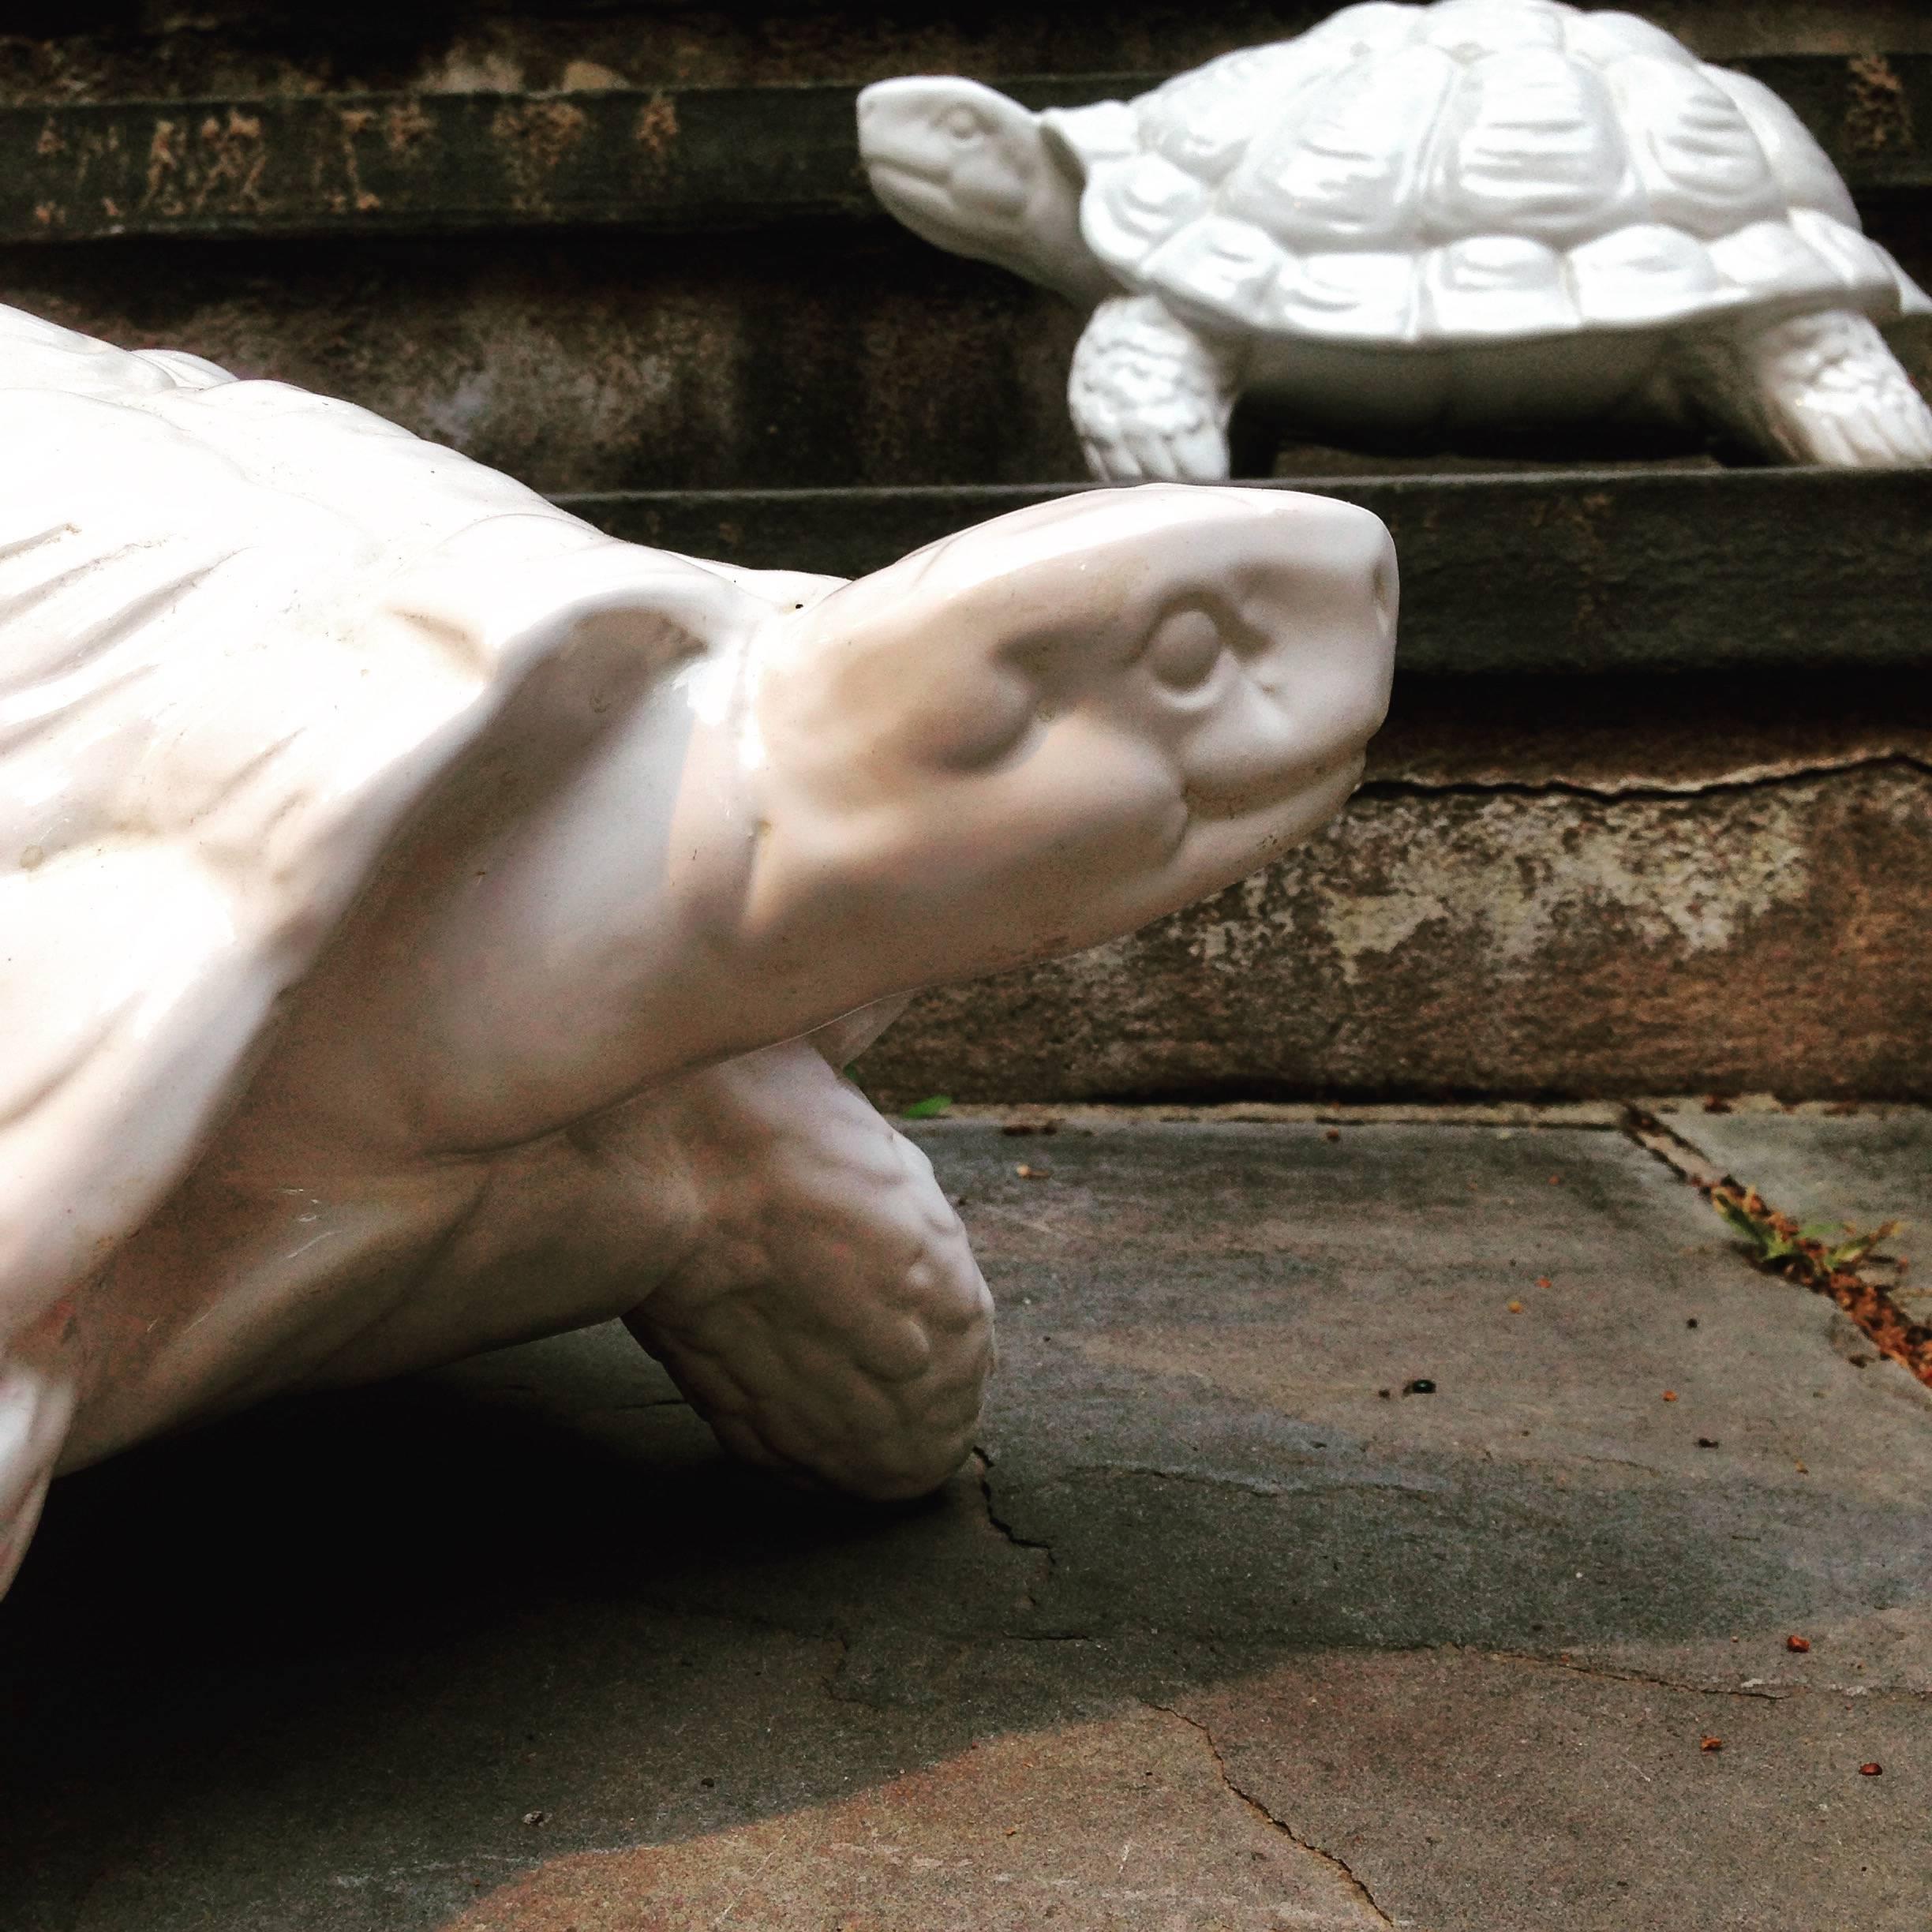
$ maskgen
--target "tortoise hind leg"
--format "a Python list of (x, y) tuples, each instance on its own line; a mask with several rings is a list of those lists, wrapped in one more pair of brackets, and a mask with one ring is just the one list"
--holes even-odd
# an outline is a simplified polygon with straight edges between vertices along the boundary
[(923, 1494), (945, 1480), (969, 1452), (992, 1357), (992, 1305), (960, 1225), (921, 1152), (893, 1130), (808, 1041), (793, 1041), (710, 1070), (691, 1081), (682, 1130), (710, 1204), (705, 1234), (685, 1260), (624, 1320), (736, 1455), (794, 1477), (882, 1500)]
[(1702, 338), (1685, 346), (1685, 388), (1710, 414), (1769, 459), (1846, 468), (1912, 466), (1932, 464), (1932, 413), (1869, 317), (1850, 310), (1832, 310), (1785, 317), (1731, 337)]
[(1224, 481), (1231, 474), (1227, 426), (1240, 383), (1236, 359), (1178, 321), (1155, 298), (1122, 296), (1101, 303), (1078, 343), (1069, 375), (1068, 403), (1092, 474), (1103, 481)]

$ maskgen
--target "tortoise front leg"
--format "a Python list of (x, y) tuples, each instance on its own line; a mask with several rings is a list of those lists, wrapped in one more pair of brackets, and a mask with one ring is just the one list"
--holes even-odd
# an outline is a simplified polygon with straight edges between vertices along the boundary
[(678, 1135), (708, 1203), (705, 1233), (680, 1264), (623, 1319), (735, 1455), (791, 1477), (880, 1500), (922, 1495), (948, 1477), (968, 1454), (992, 1358), (992, 1304), (958, 1219), (920, 1151), (895, 1131), (807, 1041), (794, 1041), (708, 1071), (682, 1084)]
[(1099, 306), (1076, 347), (1069, 376), (1068, 404), (1091, 474), (1104, 481), (1224, 482), (1231, 474), (1227, 427), (1241, 384), (1240, 357), (1185, 327), (1155, 298), (1122, 296)]

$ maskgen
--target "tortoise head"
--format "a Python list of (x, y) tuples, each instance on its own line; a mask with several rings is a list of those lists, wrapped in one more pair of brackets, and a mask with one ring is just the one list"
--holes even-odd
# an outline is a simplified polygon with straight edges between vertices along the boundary
[(803, 906), (827, 934), (817, 958), (856, 953), (867, 975), (854, 998), (996, 971), (1110, 939), (1240, 879), (1320, 827), (1352, 792), (1388, 698), (1397, 592), (1392, 544), (1378, 519), (1352, 504), (1275, 490), (1150, 485), (1065, 496), (961, 533), (768, 622), (755, 641), (756, 843), (747, 930), (780, 930), (773, 908)]
[(968, 258), (994, 262), (1087, 306), (1120, 290), (1081, 239), (1078, 209), (1084, 178), (1070, 149), (1046, 135), (1039, 117), (993, 88), (958, 77), (915, 77), (879, 82), (862, 91), (858, 103), (859, 150), (874, 190), (890, 213), (924, 240)]

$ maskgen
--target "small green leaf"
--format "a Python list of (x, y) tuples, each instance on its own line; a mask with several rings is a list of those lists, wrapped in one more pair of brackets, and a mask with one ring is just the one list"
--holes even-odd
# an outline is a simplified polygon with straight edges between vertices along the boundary
[(952, 1096), (941, 1094), (930, 1096), (913, 1103), (904, 1110), (904, 1118), (911, 1120), (923, 1120), (942, 1116), (947, 1113), (953, 1104)]
[(1882, 1237), (1875, 1233), (1855, 1237), (1825, 1251), (1825, 1259), (1829, 1265), (1835, 1269), (1853, 1266), (1867, 1257)]
[(1717, 1196), (1713, 1202), (1722, 1219), (1735, 1230), (1743, 1237), (1762, 1256), (1766, 1251), (1771, 1237), (1769, 1230), (1737, 1204), (1723, 1196)]

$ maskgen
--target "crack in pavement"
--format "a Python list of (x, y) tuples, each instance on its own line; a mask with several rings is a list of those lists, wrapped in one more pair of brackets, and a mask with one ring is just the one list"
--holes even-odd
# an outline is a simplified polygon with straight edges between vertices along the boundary
[[(1874, 1281), (1856, 1265), (1832, 1270), (1829, 1282), (1804, 1281), (1776, 1266), (1758, 1265), (1758, 1272), (1773, 1274), (1833, 1302), (1885, 1357), (1896, 1362), (1922, 1383), (1932, 1388), (1932, 1330), (1911, 1320), (1883, 1283)], [(1642, 1109), (1632, 1104), (1625, 1109), (1626, 1135), (1713, 1204), (1717, 1189), (1745, 1191), (1732, 1175), (1717, 1171), (1697, 1144)], [(1762, 1196), (1751, 1191), (1759, 1208), (1765, 1208)]]
[(1813, 1687), (1794, 1683), (1782, 1687), (1688, 1683), (1655, 1673), (1579, 1661), (1571, 1657), (1500, 1650), (1478, 1646), (1460, 1645), (1448, 1646), (1472, 1657), (1560, 1672), (1604, 1681), (1659, 1687), (1690, 1695), (1734, 1697), (1779, 1703), (1807, 1693)]
[(852, 1661), (853, 1650), (852, 1638), (842, 1627), (834, 1624), (825, 1635), (835, 1652), (828, 1666), (821, 1675), (820, 1687), (826, 1697), (834, 1702), (843, 1703), (852, 1702), (841, 1689), (841, 1682)]
[(1642, 1108), (1632, 1105), (1626, 1106), (1623, 1131), (1627, 1137), (1671, 1170), (1677, 1178), (1704, 1194), (1730, 1178), (1712, 1166), (1707, 1158), (1695, 1145)]
[(1382, 1908), (1366, 1885), (1342, 1858), (1304, 1837), (1234, 1780), (1208, 1724), (1170, 1705), (1155, 1703), (1149, 1707), (1178, 1720), (1200, 1735), (1223, 1787), (1256, 1816), (1300, 1848), (1331, 1866), (1345, 1881), (1354, 1895), (1372, 1912), (1381, 1924), (1393, 1928), (1397, 1923)]
[[(990, 1454), (982, 1447), (975, 1444), (971, 1452), (983, 1507), (989, 1525), (1007, 1544), (1017, 1549), (1035, 1553), (1045, 1558), (1045, 1580), (1050, 1580), (1055, 1571), (1058, 1559), (1050, 1544), (1021, 1536), (999, 1512), (994, 1497), (991, 1479), (994, 1463)], [(1037, 1607), (1037, 1595), (1030, 1585), (1028, 1590), (1028, 1607)]]

